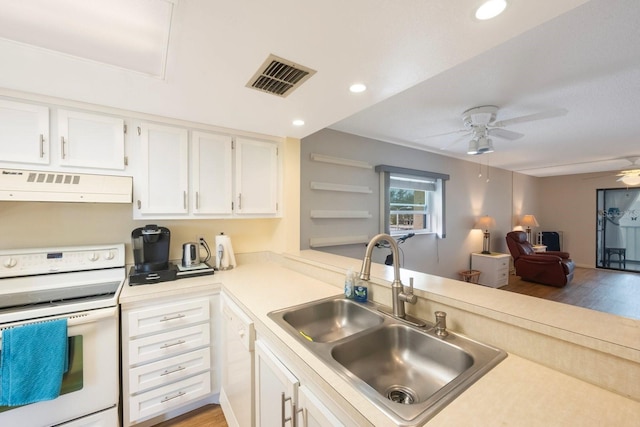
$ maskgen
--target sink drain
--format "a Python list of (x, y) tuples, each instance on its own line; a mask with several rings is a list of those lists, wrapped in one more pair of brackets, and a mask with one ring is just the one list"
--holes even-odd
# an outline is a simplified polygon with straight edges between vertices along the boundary
[(412, 390), (408, 388), (400, 386), (392, 386), (386, 390), (386, 397), (390, 400), (397, 403), (405, 404), (409, 405), (414, 403), (417, 399), (416, 393)]

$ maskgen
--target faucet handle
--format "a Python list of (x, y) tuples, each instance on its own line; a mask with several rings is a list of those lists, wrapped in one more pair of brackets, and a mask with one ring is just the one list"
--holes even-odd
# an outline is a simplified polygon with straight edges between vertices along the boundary
[(416, 304), (417, 300), (417, 298), (413, 293), (414, 289), (413, 282), (414, 278), (410, 277), (409, 291), (408, 292), (404, 292), (404, 288), (403, 286), (401, 297), (402, 295), (402, 300), (408, 303), (412, 304)]

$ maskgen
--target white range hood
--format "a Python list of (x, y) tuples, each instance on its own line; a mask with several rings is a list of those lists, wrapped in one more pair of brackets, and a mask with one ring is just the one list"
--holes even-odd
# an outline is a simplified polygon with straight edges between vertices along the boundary
[(132, 203), (132, 178), (125, 176), (99, 175), (61, 172), (35, 171), (8, 169), (0, 169), (0, 201), (80, 202), (103, 203)]

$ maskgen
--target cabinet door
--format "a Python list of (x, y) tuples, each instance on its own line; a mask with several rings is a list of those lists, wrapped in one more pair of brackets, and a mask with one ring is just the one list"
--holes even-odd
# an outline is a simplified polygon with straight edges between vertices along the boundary
[(295, 425), (294, 421), (295, 403), (297, 398), (298, 380), (268, 348), (262, 340), (257, 340), (255, 344), (256, 392), (256, 423), (257, 427), (287, 426), (291, 427)]
[(103, 169), (124, 170), (125, 166), (124, 157), (124, 121), (118, 118), (94, 114), (63, 110), (58, 110), (58, 124), (60, 165), (65, 166), (71, 166)]
[(235, 200), (236, 204), (235, 211), (237, 215), (266, 215), (273, 216), (278, 213), (278, 148), (277, 143), (271, 142), (237, 138), (236, 142), (235, 165)]
[(297, 422), (296, 427), (319, 427), (328, 426), (341, 427), (345, 425), (328, 409), (314, 393), (304, 386), (300, 386), (298, 390), (298, 401)]
[(186, 214), (188, 210), (188, 133), (186, 129), (147, 123), (143, 123), (141, 127), (141, 164), (139, 180), (140, 184), (139, 198), (136, 207), (142, 215), (157, 214)]
[(191, 169), (192, 187), (191, 210), (194, 214), (232, 215), (232, 138), (228, 136), (194, 131), (192, 135), (191, 150)]
[(39, 164), (49, 164), (49, 111), (47, 107), (0, 100), (0, 161)]

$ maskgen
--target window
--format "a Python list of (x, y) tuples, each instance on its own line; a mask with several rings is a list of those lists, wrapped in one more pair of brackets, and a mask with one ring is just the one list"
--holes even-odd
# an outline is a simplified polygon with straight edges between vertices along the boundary
[(444, 182), (449, 179), (448, 175), (383, 165), (378, 165), (375, 170), (381, 174), (381, 231), (393, 235), (400, 235), (408, 233), (436, 233), (441, 237), (445, 237), (444, 204)]

